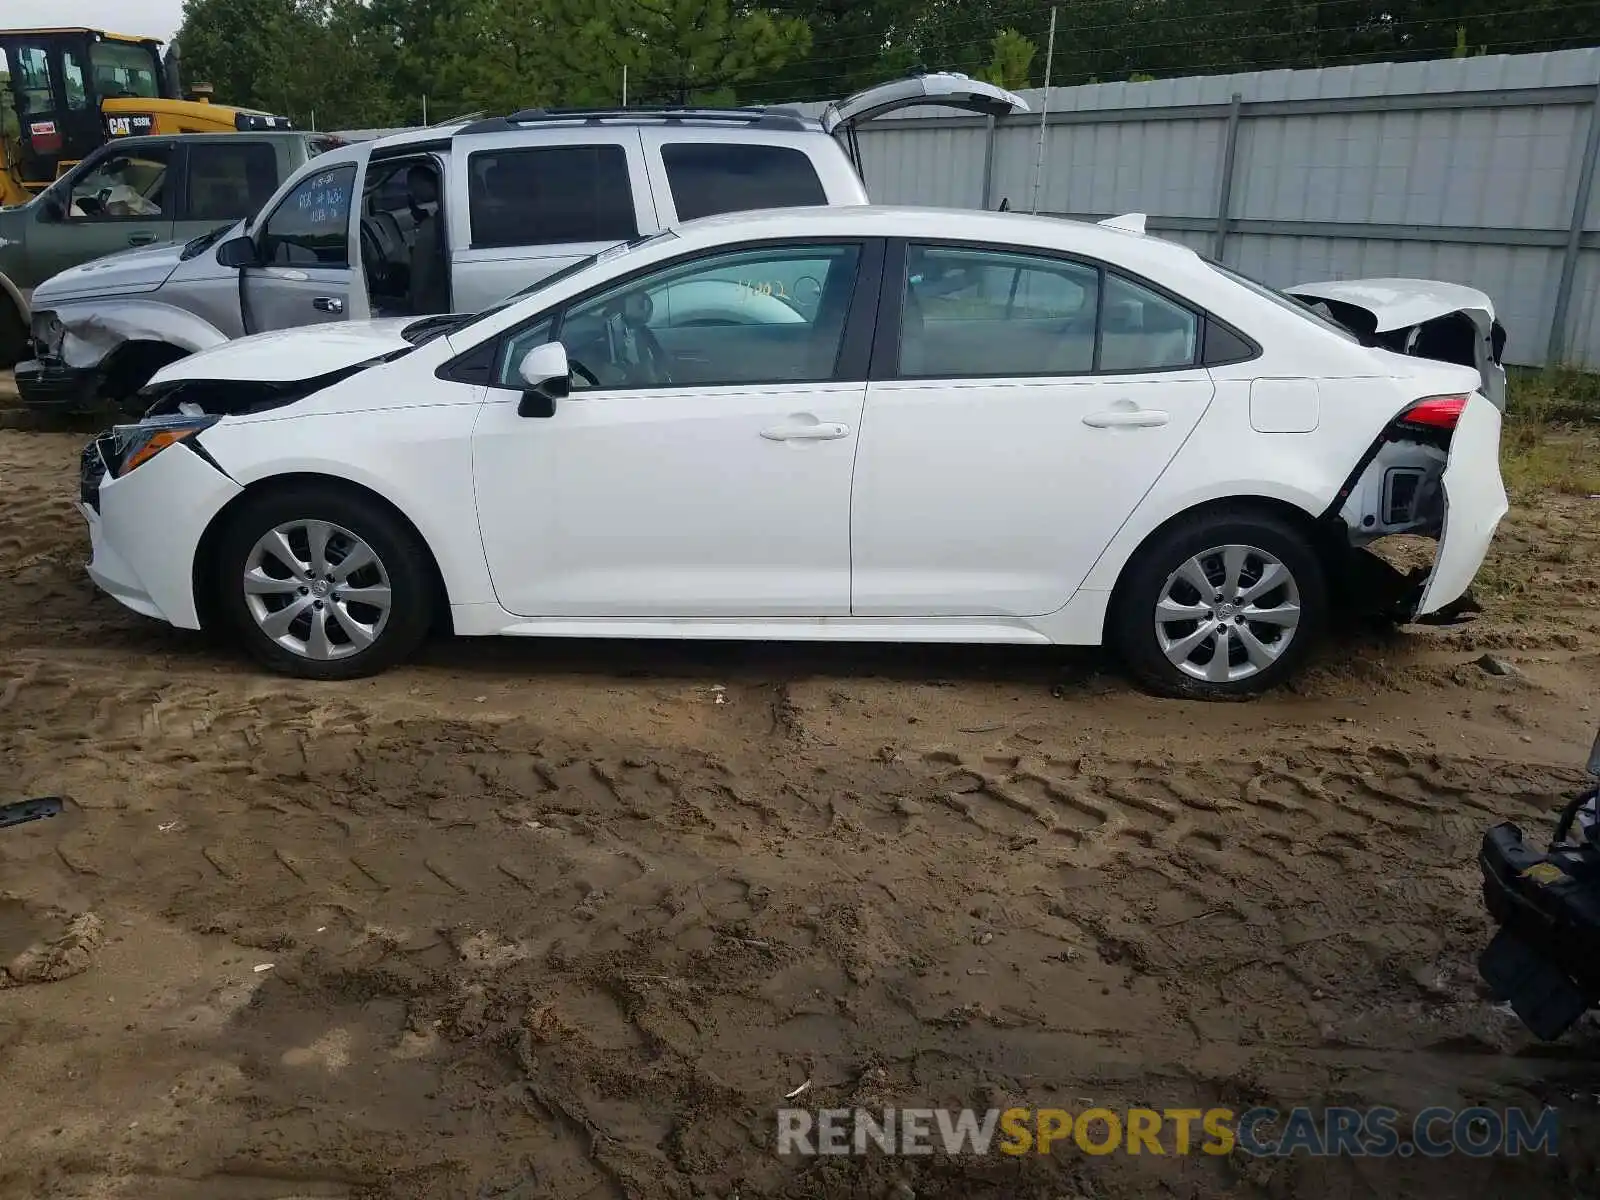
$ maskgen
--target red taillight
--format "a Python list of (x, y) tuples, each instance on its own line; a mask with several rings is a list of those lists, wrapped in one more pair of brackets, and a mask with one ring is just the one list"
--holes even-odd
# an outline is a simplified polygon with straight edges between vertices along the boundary
[(1403, 423), (1448, 431), (1456, 428), (1467, 401), (1466, 395), (1432, 397), (1418, 401), (1405, 411), (1400, 419)]

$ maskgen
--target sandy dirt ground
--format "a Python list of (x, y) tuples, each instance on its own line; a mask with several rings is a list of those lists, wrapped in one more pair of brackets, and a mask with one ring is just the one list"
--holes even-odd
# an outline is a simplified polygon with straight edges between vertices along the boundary
[[(1297, 688), (1248, 705), (1161, 702), (1134, 692), (1096, 654), (964, 649), (444, 641), (379, 681), (314, 686), (262, 675), (229, 650), (126, 613), (84, 577), (85, 531), (71, 503), (80, 435), (0, 428), (0, 791), (69, 798), (63, 817), (0, 833), (0, 989), (0, 1197), (256, 1200), (326, 1197), (1427, 1197), (1588, 1195), (1600, 1185), (1600, 1035), (1591, 1028), (1545, 1049), (1478, 993), (1473, 958), (1488, 936), (1473, 856), (1483, 829), (1504, 817), (1542, 831), (1579, 773), (1600, 710), (1600, 502), (1574, 496), (1516, 508), (1489, 565), (1503, 592), (1470, 627), (1341, 635)], [(779, 1159), (773, 1130), (780, 1098), (809, 1080), (807, 1105), (954, 1106), (1465, 1105), (1559, 1107), (1563, 1131), (1557, 1158), (1339, 1160), (1141, 1157)], [(1476, 662), (1487, 651), (1514, 668), (1498, 677)]]

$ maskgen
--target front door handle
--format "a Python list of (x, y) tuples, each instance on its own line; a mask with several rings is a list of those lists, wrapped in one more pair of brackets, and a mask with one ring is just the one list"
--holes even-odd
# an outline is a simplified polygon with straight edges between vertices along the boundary
[(763, 430), (761, 434), (764, 439), (776, 441), (827, 440), (836, 440), (848, 436), (851, 431), (849, 426), (842, 423), (818, 423), (809, 425), (783, 426)]
[(1170, 422), (1170, 414), (1164, 411), (1147, 409), (1125, 409), (1104, 411), (1088, 415), (1083, 418), (1083, 423), (1094, 428), (1150, 428), (1163, 426)]
[(319, 311), (334, 314), (344, 313), (345, 304), (341, 298), (333, 297), (317, 297), (312, 300), (313, 307)]
[(155, 243), (156, 239), (156, 235), (151, 232), (140, 232), (131, 234), (127, 237), (128, 244), (133, 246), (148, 245)]

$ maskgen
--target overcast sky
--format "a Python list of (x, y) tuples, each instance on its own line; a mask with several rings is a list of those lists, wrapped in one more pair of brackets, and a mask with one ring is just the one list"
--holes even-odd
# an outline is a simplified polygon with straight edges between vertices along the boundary
[(97, 28), (125, 34), (151, 36), (168, 42), (177, 31), (182, 21), (182, 0), (71, 0), (71, 4), (63, 4), (61, 0), (3, 0), (4, 25), (9, 28), (52, 27), (67, 25)]

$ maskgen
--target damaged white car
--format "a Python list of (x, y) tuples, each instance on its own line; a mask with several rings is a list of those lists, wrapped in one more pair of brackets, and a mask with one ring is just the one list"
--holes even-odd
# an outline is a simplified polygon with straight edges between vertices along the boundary
[[(183, 628), (226, 627), (272, 669), (323, 680), (371, 674), (404, 659), (432, 629), (489, 635), (1112, 645), (1143, 684), (1165, 694), (1220, 698), (1263, 690), (1292, 676), (1335, 611), (1360, 609), (1435, 620), (1460, 605), (1507, 507), (1499, 468), (1500, 380), (1493, 371), (1385, 346), (1122, 218), (1112, 228), (1010, 214), (850, 206), (710, 217), (602, 254), (474, 316), (345, 323), (248, 337), (168, 365), (145, 388), (148, 416), (98, 437), (83, 452), (81, 506), (90, 529), (93, 580), (128, 607)], [(1438, 540), (1433, 564), (1404, 577), (1361, 548), (1381, 533), (1401, 531)]]

